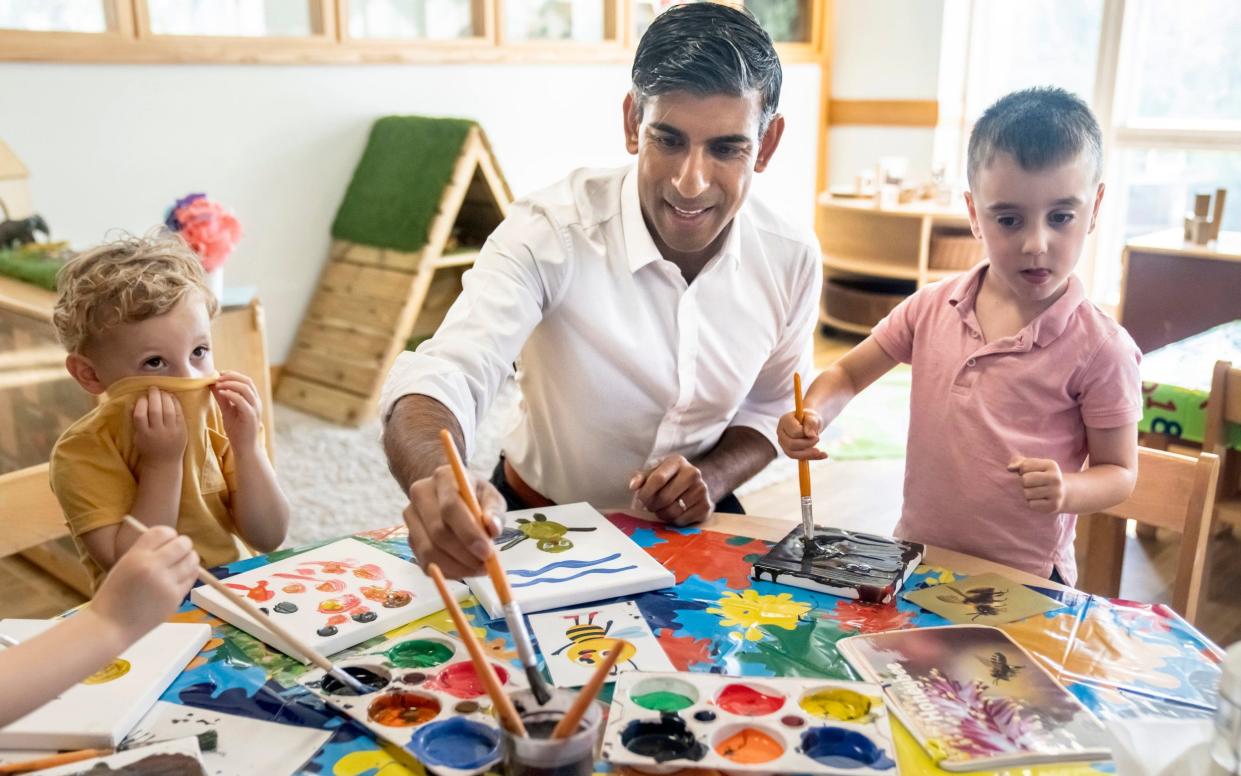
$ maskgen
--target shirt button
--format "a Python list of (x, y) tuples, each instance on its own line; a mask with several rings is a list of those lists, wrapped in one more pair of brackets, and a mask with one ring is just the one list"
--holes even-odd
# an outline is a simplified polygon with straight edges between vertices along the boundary
[(979, 335), (977, 331), (971, 330), (970, 331), (970, 336), (975, 339), (979, 339)]
[(967, 362), (967, 366), (972, 367), (976, 366), (976, 359), (974, 358), (970, 358)]

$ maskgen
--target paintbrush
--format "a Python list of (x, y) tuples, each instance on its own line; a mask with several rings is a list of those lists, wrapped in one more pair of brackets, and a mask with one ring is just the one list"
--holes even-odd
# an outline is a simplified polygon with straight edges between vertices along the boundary
[[(495, 588), (503, 609), (505, 618), (515, 643), (519, 658), (524, 667), (533, 694), (540, 705), (547, 703), (552, 696), (539, 672), (532, 644), (519, 605), (514, 599), (510, 585), (493, 544), (485, 563), (488, 574)], [(486, 521), (479, 503), (467, 477), (466, 472), (451, 435), (446, 429), (441, 429), (440, 436), (445, 455), (453, 470), (460, 496), (486, 534)]]
[[(0, 764), (0, 774), (17, 774), (46, 769), (61, 765), (114, 754), (111, 749), (83, 749), (12, 763)], [(218, 731), (210, 730), (195, 735), (201, 752), (215, 751), (218, 746)], [(123, 742), (115, 752), (137, 750), (149, 745), (164, 743), (170, 739), (158, 741), (136, 742)]]
[[(304, 656), (310, 661), (359, 695), (368, 694), (373, 690), (342, 669), (335, 666), (325, 657), (263, 612), (251, 602), (241, 597), (227, 587), (206, 569), (199, 566), (197, 573), (198, 579), (221, 594), (228, 601), (242, 610), (257, 623), (268, 629)], [(133, 517), (128, 515), (124, 519), (125, 523), (141, 533), (145, 533), (149, 528)]]
[(12, 638), (3, 634), (0, 634), (0, 644), (1, 644), (7, 647), (14, 647), (18, 646), (19, 642)]
[[(802, 519), (804, 553), (813, 553), (817, 546), (814, 541), (815, 533), (809, 464), (808, 460), (803, 459), (798, 461), (801, 515)], [(799, 424), (803, 422), (804, 408), (800, 374), (795, 371), (794, 380), (795, 417)]]
[(596, 668), (589, 681), (581, 689), (571, 705), (552, 732), (551, 738), (556, 739), (566, 738), (576, 732), (585, 713), (607, 680), (608, 676), (628, 642), (616, 638), (606, 658)]
[(479, 643), (458, 603), (450, 593), (443, 575), (437, 564), (428, 563), (427, 571), (437, 588), (461, 639), (466, 647), (477, 674), (483, 681), (494, 708), (511, 733), (520, 737), (526, 737), (527, 733), (523, 723), (512, 701), (504, 692), (499, 680), (490, 664), (486, 659)]

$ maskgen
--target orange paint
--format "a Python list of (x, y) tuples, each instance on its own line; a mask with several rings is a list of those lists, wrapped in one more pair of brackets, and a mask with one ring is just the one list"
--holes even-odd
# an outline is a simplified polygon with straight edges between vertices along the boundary
[(729, 760), (742, 764), (757, 764), (771, 761), (781, 756), (784, 750), (782, 744), (771, 736), (755, 728), (745, 728), (716, 745), (716, 752)]
[(411, 727), (423, 724), (435, 718), (441, 710), (441, 705), (435, 697), (419, 693), (407, 692), (389, 692), (378, 697), (368, 707), (368, 717), (379, 724), (391, 727)]

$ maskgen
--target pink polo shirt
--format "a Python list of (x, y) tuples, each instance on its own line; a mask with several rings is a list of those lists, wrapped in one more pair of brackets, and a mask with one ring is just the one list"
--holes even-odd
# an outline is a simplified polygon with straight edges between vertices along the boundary
[(1054, 459), (1064, 473), (1081, 471), (1088, 455), (1086, 427), (1109, 428), (1134, 423), (1142, 417), (1138, 348), (1124, 329), (1085, 298), (1081, 281), (1072, 275), (1062, 296), (1015, 336), (985, 342), (973, 306), (988, 265), (986, 261), (965, 274), (927, 286), (904, 301), (873, 329), (872, 336), (890, 357), (912, 365), (911, 409), (902, 516), (896, 529), (897, 536), (975, 555), (1048, 578), (1054, 566), (1069, 585), (1077, 580), (1073, 544), (1076, 515), (1036, 513), (1027, 506), (1018, 475), (1005, 469), (1017, 456)]

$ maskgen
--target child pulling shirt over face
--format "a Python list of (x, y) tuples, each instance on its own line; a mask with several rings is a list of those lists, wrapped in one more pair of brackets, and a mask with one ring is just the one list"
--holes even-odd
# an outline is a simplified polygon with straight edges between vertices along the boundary
[(220, 565), (240, 557), (235, 535), (262, 552), (278, 548), (287, 528), (288, 508), (262, 444), (258, 390), (248, 377), (234, 372), (216, 373), (211, 353), (210, 321), (218, 306), (205, 286), (197, 258), (178, 237), (133, 238), (95, 248), (69, 262), (58, 277), (59, 297), (53, 322), (68, 353), (66, 368), (88, 392), (106, 395), (106, 401), (63, 433), (52, 453), (51, 482), (79, 551), (97, 587), (104, 574), (139, 536), (120, 521), (130, 513), (149, 526), (167, 525), (190, 538), (206, 566)]

